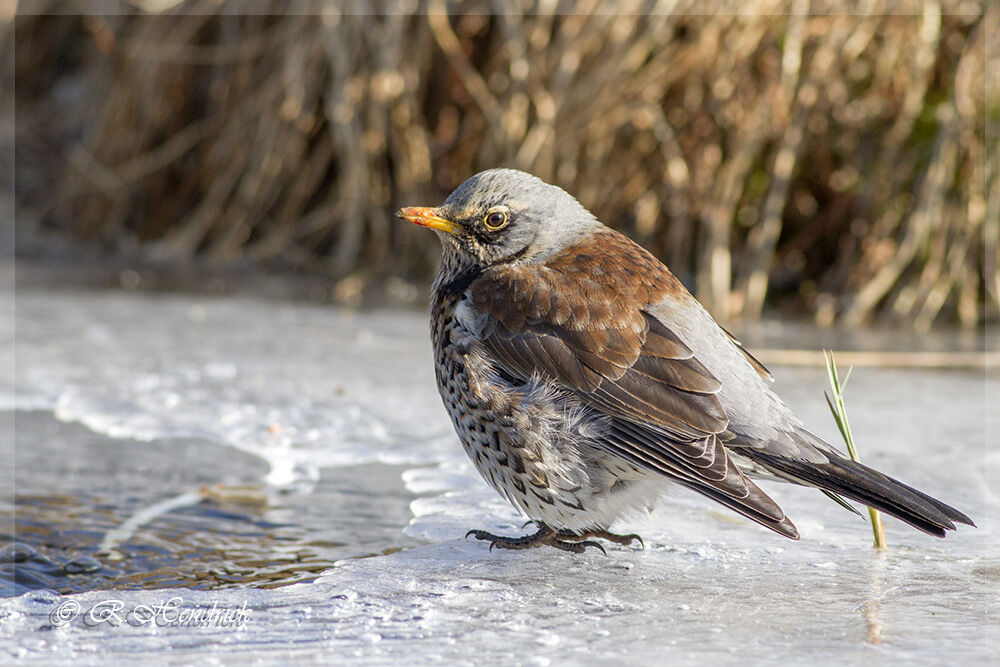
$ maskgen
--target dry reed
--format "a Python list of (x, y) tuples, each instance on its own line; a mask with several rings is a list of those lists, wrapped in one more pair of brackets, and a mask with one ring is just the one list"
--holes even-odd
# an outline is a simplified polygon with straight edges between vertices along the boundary
[(475, 170), (502, 165), (525, 169), (572, 192), (602, 220), (630, 234), (667, 262), (718, 316), (756, 318), (767, 303), (812, 313), (820, 323), (895, 320), (924, 329), (941, 320), (971, 326), (995, 316), (999, 291), (998, 90), (985, 88), (988, 36), (1000, 34), (1000, 7), (966, 2), (854, 3), (762, 0), (709, 14), (693, 0), (559, 3), (448, 3), (393, 3), (385, 15), (342, 11), (340, 3), (272, 4), (256, 15), (240, 15), (238, 3), (163, 3), (163, 14), (20, 15), (13, 22), (17, 48), (18, 205), (49, 227), (155, 260), (242, 262), (329, 273), (344, 299), (390, 275), (425, 281), (434, 267), (436, 240), (391, 220), (397, 205), (433, 203)]

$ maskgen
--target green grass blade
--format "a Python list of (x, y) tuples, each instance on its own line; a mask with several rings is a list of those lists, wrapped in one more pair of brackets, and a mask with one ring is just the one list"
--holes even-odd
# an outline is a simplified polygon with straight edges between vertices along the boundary
[[(860, 459), (854, 441), (846, 411), (843, 393), (843, 389), (850, 377), (853, 369), (848, 370), (843, 383), (840, 382), (832, 350), (824, 350), (824, 356), (831, 389), (830, 394), (824, 394), (834, 419), (847, 447), (848, 453), (852, 461), (860, 463)], [(868, 509), (874, 537), (874, 546), (879, 549), (886, 549), (885, 533), (880, 514), (876, 509), (869, 507)], [(840, 498), (840, 505), (847, 504)]]

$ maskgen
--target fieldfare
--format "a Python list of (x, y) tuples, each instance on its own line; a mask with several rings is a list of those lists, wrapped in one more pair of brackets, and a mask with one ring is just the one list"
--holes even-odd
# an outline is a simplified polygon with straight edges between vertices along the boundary
[(662, 263), (633, 241), (603, 225), (568, 193), (520, 170), (492, 169), (469, 178), (437, 208), (406, 207), (397, 216), (436, 231), (444, 251), (432, 291), (431, 326), (438, 388), (463, 446), (484, 479), (536, 524), (537, 531), (524, 537), (504, 537), (477, 530), (468, 533), (496, 547), (515, 549), (546, 545), (578, 553), (604, 539), (627, 544), (639, 536), (609, 533), (612, 522), (652, 506), (670, 482), (688, 487), (791, 539), (798, 539), (798, 531), (779, 506), (750, 479), (775, 479), (818, 488), (843, 505), (845, 497), (883, 511), (939, 538), (958, 523), (974, 524), (963, 512), (851, 459), (806, 429), (769, 386), (770, 373), (711, 317)]

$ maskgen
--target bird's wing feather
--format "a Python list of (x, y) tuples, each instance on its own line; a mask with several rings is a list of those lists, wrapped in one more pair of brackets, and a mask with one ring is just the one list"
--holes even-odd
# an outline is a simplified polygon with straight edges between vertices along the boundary
[(729, 339), (737, 348), (758, 374), (766, 380), (773, 382), (774, 378), (772, 374), (767, 367), (763, 364), (743, 346), (742, 342), (725, 329), (720, 327)]
[[(719, 438), (727, 429), (728, 419), (717, 395), (723, 384), (706, 368), (680, 338), (647, 310), (648, 305), (662, 300), (663, 290), (683, 289), (664, 266), (634, 243), (612, 232), (603, 232), (593, 241), (569, 249), (540, 267), (507, 266), (486, 271), (469, 286), (473, 307), (491, 319), (481, 341), (503, 372), (524, 380), (537, 373), (576, 394), (586, 404), (610, 418), (611, 427), (600, 443), (618, 456), (675, 479), (724, 503), (770, 528), (793, 537), (797, 533), (780, 508), (735, 466)], [(587, 247), (598, 241), (600, 248)]]

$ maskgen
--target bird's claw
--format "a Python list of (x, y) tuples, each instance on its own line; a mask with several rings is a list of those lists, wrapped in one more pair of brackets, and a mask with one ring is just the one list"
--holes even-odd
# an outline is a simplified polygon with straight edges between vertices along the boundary
[(640, 535), (634, 533), (625, 535), (614, 534), (605, 530), (593, 530), (578, 534), (567, 531), (560, 531), (558, 535), (560, 540), (572, 542), (581, 542), (589, 538), (597, 538), (625, 546), (631, 546), (634, 541), (638, 541), (641, 549), (645, 548), (644, 542)]
[(464, 539), (468, 539), (469, 536), (473, 536), (478, 540), (490, 540), (489, 552), (493, 552), (494, 547), (498, 546), (498, 536), (493, 535), (485, 531), (473, 529), (467, 532)]
[(627, 546), (631, 546), (634, 541), (638, 542), (640, 546), (640, 551), (645, 549), (644, 541), (640, 535), (633, 533), (619, 536), (623, 541), (617, 543)]
[(482, 530), (473, 529), (467, 532), (464, 539), (468, 539), (469, 536), (474, 536), (478, 540), (492, 540), (503, 539), (500, 537), (492, 534)]
[(587, 547), (594, 547), (600, 550), (604, 556), (607, 556), (607, 553), (604, 547), (598, 542), (590, 540), (578, 542), (573, 545), (579, 547), (578, 551), (574, 549), (575, 553), (583, 553)]
[(600, 550), (606, 557), (607, 551), (601, 543), (587, 538), (597, 538), (628, 546), (637, 540), (643, 549), (645, 544), (638, 534), (619, 535), (603, 530), (594, 530), (579, 534), (568, 531), (556, 531), (536, 521), (529, 521), (539, 526), (539, 530), (533, 534), (520, 537), (511, 537), (499, 536), (486, 531), (473, 529), (466, 533), (465, 539), (472, 536), (478, 540), (490, 542), (490, 553), (494, 548), (519, 550), (546, 545), (565, 551), (576, 553), (584, 553), (589, 546)]

